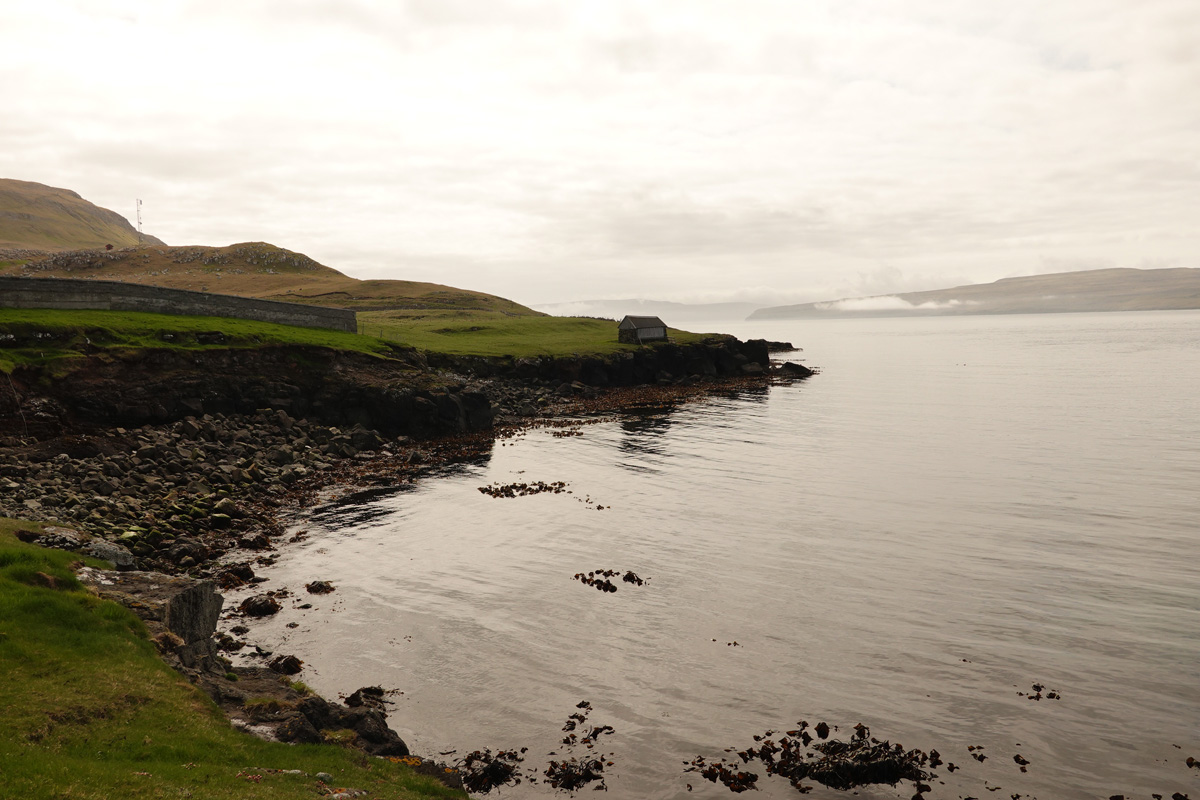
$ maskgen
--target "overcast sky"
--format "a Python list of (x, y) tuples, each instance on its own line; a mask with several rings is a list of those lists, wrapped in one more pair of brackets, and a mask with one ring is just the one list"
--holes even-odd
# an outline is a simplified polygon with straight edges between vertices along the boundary
[(428, 280), (500, 294), (527, 304), (604, 297), (635, 297), (694, 302), (742, 299), (771, 304), (931, 288), (1017, 275), (1112, 266), (1200, 266), (1200, 2), (1193, 0), (101, 0), (6, 0), (0, 56), (0, 175), (63, 187), (134, 219), (136, 197), (144, 201), (144, 229), (174, 246), (261, 240), (301, 252), (353, 276)]

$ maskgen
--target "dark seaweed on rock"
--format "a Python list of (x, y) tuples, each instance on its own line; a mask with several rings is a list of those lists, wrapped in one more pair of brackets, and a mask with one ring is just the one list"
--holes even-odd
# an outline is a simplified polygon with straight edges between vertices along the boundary
[[(611, 579), (621, 574), (618, 570), (594, 570), (587, 573), (575, 573), (573, 579), (604, 592), (612, 593), (616, 592), (618, 587), (613, 583)], [(631, 571), (626, 571), (622, 577), (623, 582), (642, 587), (650, 579), (643, 579)]]
[[(570, 751), (580, 744), (591, 751), (579, 758), (569, 754), (557, 760), (550, 761), (543, 773), (548, 784), (557, 789), (572, 792), (591, 783), (596, 783), (595, 790), (608, 790), (604, 778), (604, 769), (614, 765), (611, 754), (595, 752), (595, 746), (600, 736), (615, 733), (613, 726), (605, 725), (587, 727), (588, 716), (593, 709), (588, 701), (582, 701), (576, 707), (581, 710), (569, 716), (562, 729), (567, 735), (561, 742)], [(581, 737), (575, 733), (576, 729), (587, 732)]]
[[(931, 763), (931, 755), (918, 750), (907, 751), (900, 745), (871, 738), (865, 725), (855, 725), (855, 735), (848, 741), (834, 739), (810, 744), (812, 738), (803, 736), (808, 723), (800, 723), (799, 728), (776, 738), (776, 731), (770, 731), (754, 737), (756, 745), (736, 753), (744, 765), (755, 759), (762, 763), (766, 773), (787, 779), (801, 794), (812, 790), (801, 781), (809, 780), (840, 790), (875, 784), (895, 785), (904, 780), (912, 781), (918, 792), (927, 791), (926, 781), (935, 776), (923, 769)], [(697, 772), (710, 781), (724, 783), (731, 791), (739, 792), (754, 788), (759, 776), (723, 760), (709, 762), (702, 756), (691, 761), (685, 772)], [(819, 723), (816, 729), (828, 731), (826, 723)]]
[[(607, 790), (604, 773), (606, 768), (614, 766), (612, 755), (599, 752), (596, 747), (598, 737), (615, 732), (610, 725), (588, 725), (588, 718), (593, 708), (588, 701), (581, 701), (575, 707), (580, 710), (570, 714), (561, 730), (568, 735), (562, 739), (564, 753), (552, 752), (548, 754), (557, 758), (550, 761), (543, 772), (544, 782), (557, 789), (572, 792), (594, 782), (596, 790)], [(491, 751), (491, 749), (477, 750), (460, 760), (455, 765), (462, 775), (464, 785), (469, 792), (485, 794), (500, 786), (508, 784), (516, 785), (524, 781), (534, 785), (540, 781), (535, 771), (521, 772), (521, 765), (528, 749)], [(572, 752), (579, 746), (585, 747), (588, 752), (577, 758)]]
[[(1047, 687), (1039, 683), (1034, 683), (1031, 688), (1033, 689), (1033, 693), (1017, 692), (1018, 696), (1023, 696), (1030, 700), (1039, 701), (1044, 698), (1054, 700), (1061, 700), (1062, 696), (1058, 690), (1047, 690)], [(1046, 693), (1043, 695), (1044, 689)]]
[(524, 483), (494, 484), (481, 487), (477, 490), (494, 498), (511, 498), (529, 496), (544, 493), (550, 493), (559, 494), (565, 492), (567, 484), (563, 480), (549, 483), (538, 481), (531, 483)]
[(498, 787), (509, 783), (520, 784), (522, 779), (518, 771), (526, 748), (519, 750), (500, 750), (493, 754), (490, 749), (485, 748), (468, 754), (455, 765), (462, 776), (464, 786), (471, 793), (485, 794)]

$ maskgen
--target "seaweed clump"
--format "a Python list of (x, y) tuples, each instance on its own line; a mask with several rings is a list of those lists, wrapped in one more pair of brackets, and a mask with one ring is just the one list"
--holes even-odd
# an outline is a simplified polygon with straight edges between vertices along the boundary
[[(607, 790), (604, 773), (605, 767), (613, 766), (612, 756), (601, 753), (593, 752), (580, 757), (570, 755), (550, 762), (543, 773), (548, 784), (557, 789), (573, 792), (592, 782), (599, 782), (593, 788), (597, 790)], [(577, 744), (585, 745), (589, 752), (593, 750), (601, 735), (615, 733), (610, 725), (588, 726), (588, 716), (593, 709), (589, 701), (582, 701), (576, 706), (580, 711), (571, 714), (561, 730), (568, 735), (561, 742), (571, 751)], [(575, 733), (578, 728), (583, 735)]]
[(849, 740), (827, 739), (830, 731), (828, 724), (820, 723), (813, 729), (821, 741), (816, 741), (808, 731), (808, 722), (800, 721), (797, 728), (779, 735), (771, 730), (753, 737), (757, 745), (735, 752), (742, 764), (724, 759), (711, 762), (700, 756), (690, 762), (685, 772), (696, 772), (712, 782), (720, 782), (735, 793), (757, 788), (758, 775), (741, 767), (755, 760), (762, 763), (765, 773), (785, 778), (802, 794), (815, 788), (802, 782), (809, 779), (833, 789), (844, 790), (875, 784), (895, 785), (904, 780), (913, 781), (918, 796), (929, 788), (925, 781), (935, 777), (924, 768), (942, 763), (937, 751), (905, 750), (903, 746), (872, 738), (866, 725), (854, 725), (854, 734)]
[(464, 786), (471, 794), (485, 794), (498, 787), (509, 783), (518, 784), (522, 781), (519, 770), (526, 748), (518, 750), (500, 750), (495, 753), (486, 748), (469, 753), (455, 765), (462, 777)]

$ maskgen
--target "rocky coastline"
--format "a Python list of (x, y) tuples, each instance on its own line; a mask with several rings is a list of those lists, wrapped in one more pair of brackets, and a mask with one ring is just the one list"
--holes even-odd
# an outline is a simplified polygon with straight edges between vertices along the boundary
[(124, 603), (145, 620), (163, 657), (211, 696), (237, 726), (262, 737), (295, 742), (339, 741), (374, 755), (397, 757), (460, 788), (461, 776), (413, 755), (386, 723), (386, 695), (379, 687), (366, 687), (339, 704), (317, 697), (291, 678), (303, 663), (293, 655), (259, 659), (260, 665), (234, 666), (228, 655), (253, 645), (217, 630), (218, 620), (276, 612), (280, 605), (270, 592), (254, 595), (236, 609), (224, 610), (220, 591), (258, 584), (254, 566), (272, 563), (272, 551), (284, 543), (285, 515), (313, 504), (335, 487), (393, 486), (418, 479), (447, 465), (485, 456), (497, 436), (515, 428), (551, 424), (569, 417), (675, 404), (717, 392), (737, 391), (813, 374), (800, 364), (771, 365), (768, 343), (721, 339), (701, 346), (652, 348), (616, 356), (561, 359), (474, 359), (409, 354), (404, 360), (382, 362), (348, 354), (293, 349), (200, 351), (186, 355), (145, 352), (88, 358), (64, 371), (23, 367), (0, 390), (0, 515), (47, 523), (19, 534), (26, 540), (110, 560), (115, 571), (85, 570), (80, 578), (98, 594)]

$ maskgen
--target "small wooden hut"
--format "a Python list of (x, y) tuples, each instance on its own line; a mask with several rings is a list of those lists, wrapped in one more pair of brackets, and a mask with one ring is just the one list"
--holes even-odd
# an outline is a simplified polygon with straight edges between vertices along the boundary
[(647, 317), (639, 316), (625, 316), (618, 325), (618, 341), (623, 343), (636, 344), (642, 344), (648, 342), (667, 340), (667, 326), (660, 318), (652, 316)]

